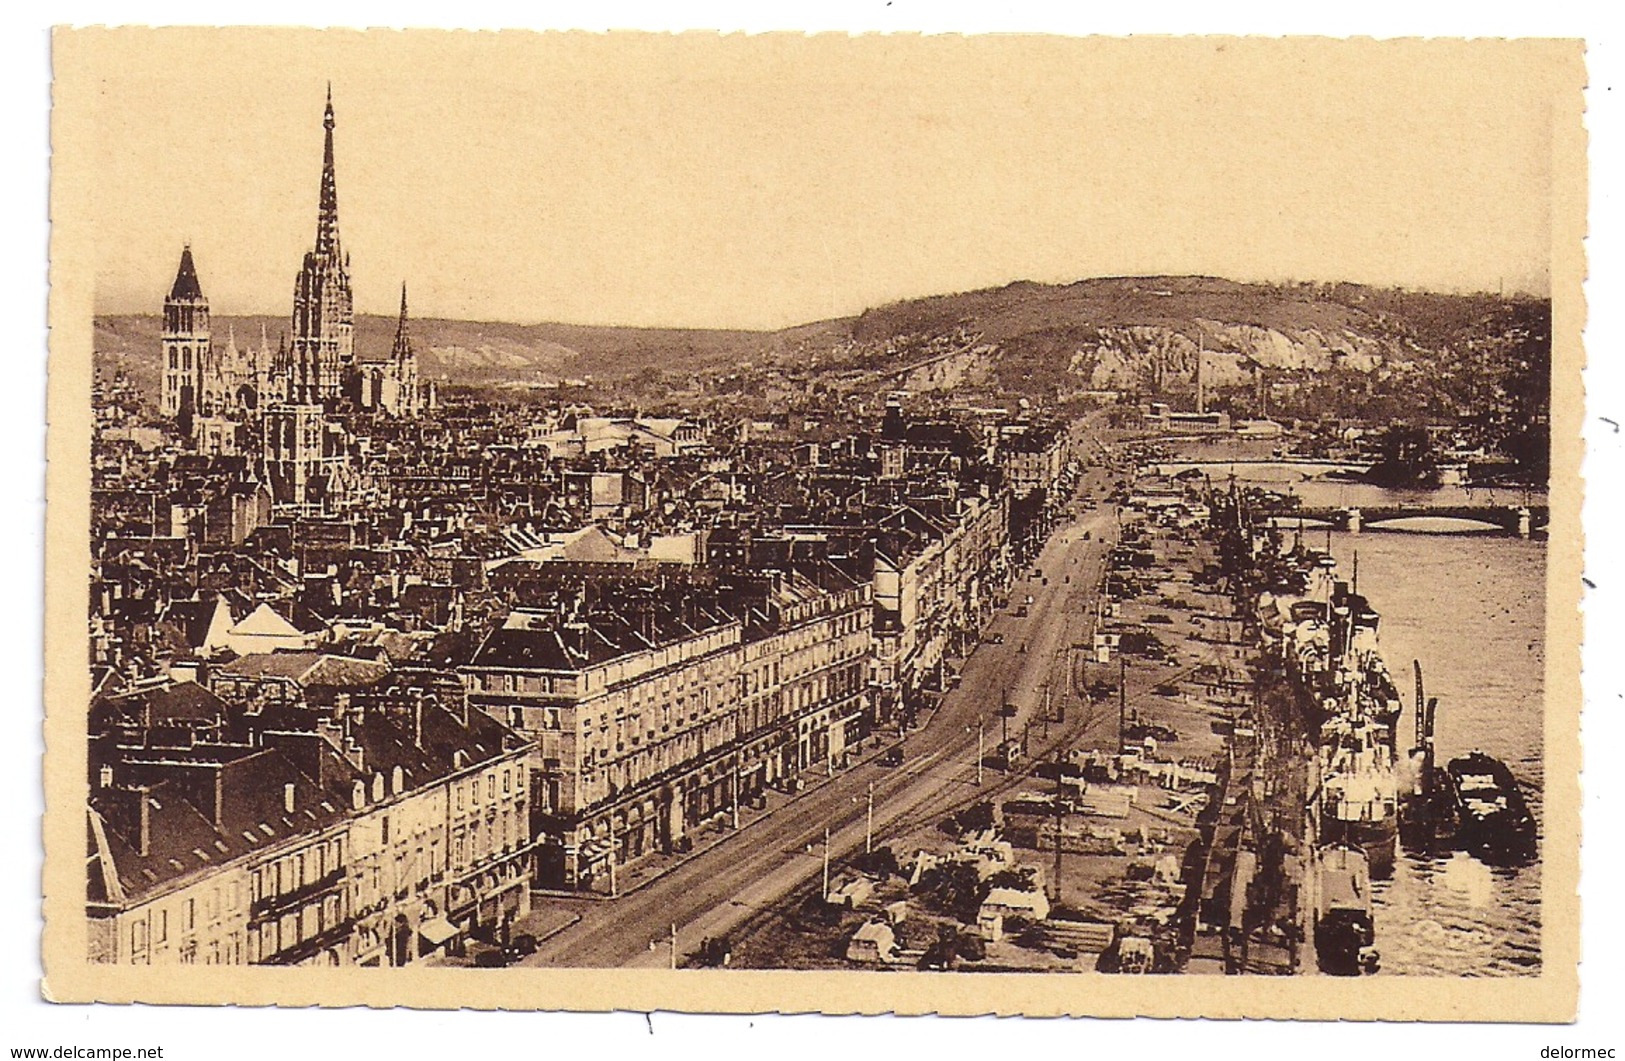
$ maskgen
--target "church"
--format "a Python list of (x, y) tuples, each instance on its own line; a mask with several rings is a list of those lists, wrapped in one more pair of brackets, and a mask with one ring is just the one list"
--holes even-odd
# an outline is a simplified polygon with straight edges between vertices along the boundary
[(408, 326), (405, 284), (393, 346), (386, 360), (358, 361), (354, 346), (354, 315), (349, 256), (340, 242), (334, 144), (335, 117), (330, 88), (324, 115), (324, 149), (315, 240), (296, 277), (289, 336), (280, 337), (274, 352), (262, 327), (258, 344), (239, 347), (233, 330), (222, 348), (213, 341), (209, 310), (190, 245), (185, 247), (163, 311), (161, 412), (174, 419), (182, 436), (200, 454), (253, 454), (260, 480), (270, 485), (277, 508), (288, 514), (318, 515), (342, 506), (357, 484), (346, 416), (417, 417), (433, 399), (433, 385), (422, 385)]
[(386, 360), (359, 362), (354, 347), (354, 315), (349, 256), (340, 242), (334, 146), (335, 117), (330, 90), (323, 121), (325, 137), (315, 241), (296, 276), (289, 334), (273, 350), (262, 328), (258, 344), (239, 348), (233, 332), (222, 349), (212, 338), (209, 309), (190, 246), (184, 247), (175, 278), (163, 308), (161, 413), (181, 422), (184, 434), (195, 435), (200, 420), (223, 420), (246, 425), (268, 414), (275, 404), (318, 406), (326, 413), (369, 411), (399, 418), (417, 417), (424, 407), (424, 392), (407, 324), (406, 288), (402, 286), (400, 317), (393, 346)]

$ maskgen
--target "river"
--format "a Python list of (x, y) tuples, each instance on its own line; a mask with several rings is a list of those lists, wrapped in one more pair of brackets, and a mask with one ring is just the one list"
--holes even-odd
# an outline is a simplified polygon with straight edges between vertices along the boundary
[[(1543, 822), (1543, 707), (1546, 543), (1513, 538), (1372, 533), (1356, 536), (1336, 533), (1331, 544), (1346, 575), (1358, 551), (1360, 589), (1380, 614), (1382, 650), (1408, 702), (1398, 738), (1403, 749), (1412, 743), (1411, 660), (1421, 659), (1428, 697), (1439, 697), (1436, 737), (1440, 763), (1477, 748), (1506, 761), (1523, 787), (1534, 815)], [(1402, 852), (1392, 880), (1375, 885), (1377, 942), (1384, 974), (1483, 976), (1536, 975), (1540, 969), (1540, 865), (1494, 870), (1465, 854), (1430, 858)]]

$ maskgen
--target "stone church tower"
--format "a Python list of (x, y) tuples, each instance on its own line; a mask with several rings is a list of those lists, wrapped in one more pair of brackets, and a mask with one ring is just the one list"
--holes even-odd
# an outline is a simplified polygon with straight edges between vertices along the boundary
[(410, 337), (408, 326), (406, 286), (402, 284), (400, 315), (391, 358), (391, 370), (395, 378), (398, 396), (395, 415), (409, 418), (418, 416), (421, 405), (417, 358)]
[(163, 352), (163, 383), (160, 409), (164, 416), (177, 417), (185, 409), (195, 415), (199, 410), (205, 366), (210, 360), (210, 328), (209, 305), (202, 292), (189, 244), (184, 247), (176, 276), (164, 305), (162, 340)]
[(342, 249), (339, 239), (333, 133), (335, 122), (330, 88), (324, 117), (325, 143), (316, 239), (313, 249), (306, 256), (296, 280), (289, 357), (289, 400), (295, 403), (314, 403), (332, 407), (338, 404), (354, 371), (353, 331), (354, 321), (348, 256)]

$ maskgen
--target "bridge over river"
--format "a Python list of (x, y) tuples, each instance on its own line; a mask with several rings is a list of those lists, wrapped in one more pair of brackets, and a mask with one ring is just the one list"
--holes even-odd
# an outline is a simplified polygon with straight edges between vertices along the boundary
[(1154, 465), (1157, 475), (1173, 477), (1195, 470), (1217, 483), (1232, 478), (1251, 483), (1289, 483), (1315, 481), (1331, 476), (1356, 476), (1368, 472), (1371, 462), (1356, 462), (1302, 459), (1250, 460), (1220, 460), (1183, 460), (1159, 461)]
[(1321, 530), (1331, 528), (1352, 533), (1392, 532), (1446, 534), (1494, 534), (1542, 537), (1547, 533), (1549, 510), (1547, 505), (1469, 504), (1434, 505), (1417, 502), (1354, 507), (1304, 506), (1277, 514), (1270, 522), (1283, 529)]

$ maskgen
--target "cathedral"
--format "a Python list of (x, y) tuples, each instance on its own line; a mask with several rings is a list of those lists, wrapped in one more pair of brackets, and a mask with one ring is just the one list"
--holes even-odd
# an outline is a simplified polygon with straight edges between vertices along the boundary
[(385, 360), (365, 362), (356, 359), (350, 261), (340, 242), (334, 148), (335, 119), (330, 89), (323, 119), (324, 149), (315, 240), (295, 279), (290, 332), (273, 350), (262, 326), (258, 344), (239, 347), (233, 329), (222, 348), (213, 341), (209, 309), (190, 246), (185, 247), (163, 311), (161, 413), (174, 419), (191, 448), (205, 455), (245, 454), (254, 458), (254, 478), (270, 487), (275, 508), (289, 515), (322, 515), (356, 502), (362, 487), (346, 417), (350, 415), (412, 418), (422, 412), (425, 389), (432, 408), (434, 386), (422, 387), (408, 328), (405, 285), (393, 347)]
[(262, 327), (258, 345), (239, 348), (232, 332), (223, 350), (212, 341), (208, 301), (203, 292), (190, 246), (184, 247), (177, 273), (164, 307), (161, 412), (182, 422), (187, 433), (195, 433), (200, 420), (223, 420), (256, 427), (279, 404), (320, 407), (323, 412), (368, 411), (396, 417), (417, 417), (424, 403), (415, 354), (407, 331), (405, 285), (395, 340), (387, 360), (358, 363), (354, 347), (354, 316), (349, 257), (340, 242), (334, 148), (335, 117), (330, 90), (324, 115), (324, 149), (315, 241), (295, 279), (290, 335), (272, 349)]

